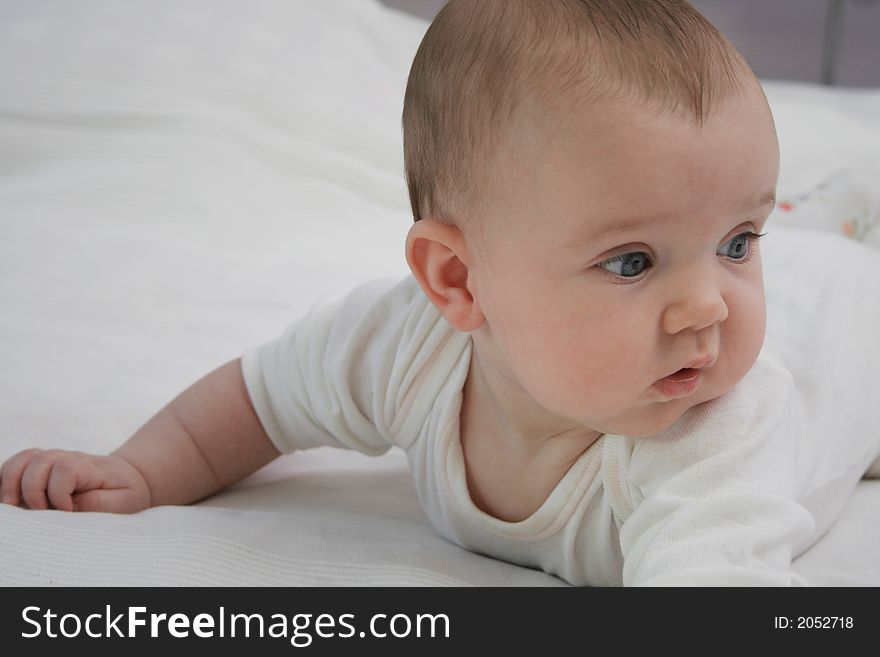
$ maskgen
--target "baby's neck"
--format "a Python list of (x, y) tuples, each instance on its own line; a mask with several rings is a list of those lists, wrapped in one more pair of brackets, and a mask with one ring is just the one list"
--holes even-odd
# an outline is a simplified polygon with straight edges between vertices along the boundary
[(511, 420), (514, 416), (508, 412), (512, 400), (502, 400), (486, 378), (473, 351), (468, 377), (464, 387), (459, 426), (459, 433), (469, 494), (473, 503), (484, 512), (497, 518), (511, 522), (523, 520), (533, 514), (549, 496), (572, 465), (602, 434), (596, 431), (577, 426), (539, 426), (536, 422), (517, 424)]
[(520, 388), (503, 375), (489, 367), (484, 366), (474, 345), (469, 371), (463, 392), (474, 430), (479, 427), (482, 433), (495, 435), (508, 454), (524, 462), (538, 460), (550, 463), (571, 463), (603, 434), (600, 432), (552, 414), (543, 409)]

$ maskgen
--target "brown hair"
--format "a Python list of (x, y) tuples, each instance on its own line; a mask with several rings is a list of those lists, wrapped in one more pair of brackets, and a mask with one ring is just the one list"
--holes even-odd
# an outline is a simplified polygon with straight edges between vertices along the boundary
[(428, 216), (467, 228), (482, 196), (489, 190), (493, 159), (500, 145), (514, 133), (517, 118), (528, 110), (547, 112), (562, 101), (586, 109), (603, 100), (638, 102), (703, 124), (713, 105), (757, 80), (745, 60), (714, 26), (684, 0), (452, 0), (444, 6), (426, 32), (412, 64), (406, 89), (402, 119), (405, 169), (414, 221)]

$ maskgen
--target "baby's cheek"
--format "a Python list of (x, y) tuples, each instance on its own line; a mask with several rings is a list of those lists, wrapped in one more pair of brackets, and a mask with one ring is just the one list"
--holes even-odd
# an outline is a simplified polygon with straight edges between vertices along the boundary
[(567, 302), (563, 307), (567, 306), (568, 312), (533, 316), (536, 320), (519, 342), (519, 354), (534, 390), (534, 396), (543, 398), (546, 402), (565, 406), (567, 410), (587, 404), (599, 407), (615, 404), (615, 394), (630, 387), (636, 368), (644, 369), (649, 360), (644, 353), (645, 334), (639, 329), (645, 323), (631, 312), (620, 322), (607, 314), (596, 317), (595, 307)]
[(764, 339), (766, 326), (766, 309), (763, 287), (754, 286), (751, 290), (743, 290), (741, 294), (735, 297), (731, 306), (727, 325), (728, 339), (735, 343), (747, 358), (750, 353), (756, 356), (760, 349)]
[(760, 304), (754, 299), (744, 301), (732, 309), (728, 320), (723, 328), (722, 335), (721, 373), (723, 379), (717, 382), (725, 388), (721, 393), (733, 387), (747, 374), (757, 359), (765, 338), (765, 311), (762, 298)]
[(632, 378), (636, 364), (631, 361), (636, 350), (631, 346), (623, 349), (617, 338), (593, 336), (590, 340), (582, 341), (561, 353), (556, 358), (556, 382), (567, 392), (566, 397), (579, 403), (589, 400), (601, 404), (608, 403), (616, 390), (625, 389)]
[(730, 376), (732, 380), (730, 385), (734, 385), (745, 376), (755, 363), (759, 354), (763, 342), (764, 332), (753, 326), (748, 329), (743, 331), (736, 349), (730, 354), (731, 366)]

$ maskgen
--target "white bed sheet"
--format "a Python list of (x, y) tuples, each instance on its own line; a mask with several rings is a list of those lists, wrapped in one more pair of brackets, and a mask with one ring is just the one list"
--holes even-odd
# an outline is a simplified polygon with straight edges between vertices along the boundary
[[(180, 390), (249, 346), (272, 338), (320, 297), (345, 292), (367, 278), (407, 273), (401, 249), (411, 220), (404, 182), (399, 118), (408, 67), (427, 24), (369, 0), (293, 1), (182, 0), (159, 4), (144, 0), (6, 0), (0, 4), (0, 396), (0, 461), (28, 446), (59, 447), (102, 453), (113, 449)], [(322, 447), (280, 459), (226, 491), (192, 507), (161, 507), (132, 516), (27, 511), (0, 504), (0, 584), (175, 585), (563, 585), (557, 578), (462, 550), (436, 535), (419, 507), (404, 455), (396, 449), (378, 459)], [(880, 90), (848, 91), (767, 81), (782, 146), (781, 194), (798, 191), (844, 165), (880, 172)], [(844, 515), (822, 540), (794, 564), (813, 585), (880, 585), (880, 481), (861, 481)]]

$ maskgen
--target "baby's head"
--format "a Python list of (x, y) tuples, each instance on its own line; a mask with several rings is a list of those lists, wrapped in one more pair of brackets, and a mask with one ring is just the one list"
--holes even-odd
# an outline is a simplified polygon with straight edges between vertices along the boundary
[[(714, 27), (683, 0), (453, 0), (444, 7), (424, 37), (411, 69), (403, 113), (405, 165), (415, 223), (407, 239), (406, 258), (421, 287), (454, 328), (472, 333), (480, 368), (511, 396), (534, 401), (548, 416), (566, 418), (602, 432), (648, 436), (669, 426), (688, 408), (726, 393), (750, 370), (763, 344), (765, 317), (762, 271), (756, 238), (771, 211), (778, 173), (778, 146), (772, 117), (760, 85), (744, 60)], [(696, 390), (660, 391), (654, 382), (707, 358)]]

